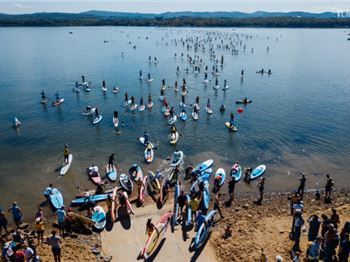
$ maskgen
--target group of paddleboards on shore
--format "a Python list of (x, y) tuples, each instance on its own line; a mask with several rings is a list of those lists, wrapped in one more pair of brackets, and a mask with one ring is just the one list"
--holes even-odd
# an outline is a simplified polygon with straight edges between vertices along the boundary
[[(116, 209), (120, 207), (125, 209), (127, 214), (135, 214), (135, 210), (129, 199), (136, 187), (137, 191), (136, 203), (138, 207), (143, 204), (147, 195), (156, 200), (159, 209), (168, 201), (170, 189), (174, 187), (174, 203), (173, 210), (162, 215), (155, 225), (149, 217), (146, 227), (148, 237), (145, 245), (140, 252), (140, 257), (147, 258), (153, 253), (170, 225), (173, 231), (181, 222), (186, 226), (182, 229), (188, 231), (195, 227), (196, 235), (189, 246), (195, 250), (201, 247), (208, 237), (213, 225), (218, 221), (215, 217), (220, 210), (216, 205), (214, 199), (214, 208), (210, 210), (212, 202), (210, 188), (212, 183), (215, 198), (224, 185), (228, 181), (230, 191), (231, 184), (239, 182), (243, 176), (243, 171), (246, 170), (244, 179), (247, 183), (260, 177), (266, 172), (266, 165), (260, 165), (254, 169), (248, 168), (243, 169), (238, 162), (233, 165), (228, 174), (221, 166), (214, 172), (213, 168), (214, 162), (211, 158), (195, 166), (188, 165), (181, 176), (180, 167), (184, 160), (184, 155), (183, 151), (175, 150), (169, 163), (171, 171), (164, 175), (159, 169), (155, 174), (150, 170), (146, 176), (143, 172), (141, 166), (134, 164), (129, 168), (128, 174), (119, 174), (119, 186), (107, 189), (101, 177), (98, 167), (94, 164), (86, 170), (92, 182), (97, 186), (95, 190), (87, 190), (78, 194), (76, 199), (72, 200), (71, 205), (93, 210), (90, 217), (81, 216), (79, 219), (86, 225), (92, 225), (99, 230), (103, 230), (106, 225), (106, 211), (96, 203), (106, 200), (112, 222), (116, 222), (117, 216)], [(54, 209), (58, 210), (64, 207), (63, 196), (59, 190), (50, 185), (44, 193)], [(115, 156), (111, 153), (105, 166), (106, 176), (112, 183), (118, 181), (118, 173), (115, 163)], [(69, 150), (68, 145), (64, 146), (64, 162), (60, 170), (60, 175), (66, 175), (73, 161), (73, 156)], [(138, 139), (146, 149), (151, 149), (155, 146), (148, 139), (147, 133)], [(190, 181), (188, 193), (186, 195), (185, 184)]]

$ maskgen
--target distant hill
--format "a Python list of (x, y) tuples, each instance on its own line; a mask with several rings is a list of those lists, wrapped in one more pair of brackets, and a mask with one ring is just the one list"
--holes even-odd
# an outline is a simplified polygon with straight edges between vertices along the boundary
[(253, 13), (233, 12), (193, 12), (189, 11), (177, 12), (167, 12), (158, 14), (152, 13), (142, 13), (120, 12), (100, 11), (92, 10), (87, 12), (77, 13), (38, 13), (13, 15), (0, 13), (0, 26), (103, 26), (107, 25), (118, 26), (179, 26), (208, 27), (214, 26), (223, 27), (319, 27), (323, 28), (342, 27), (350, 27), (350, 18), (338, 18), (336, 13), (328, 12), (320, 13), (298, 12), (300, 11), (290, 12), (270, 12), (258, 11)]

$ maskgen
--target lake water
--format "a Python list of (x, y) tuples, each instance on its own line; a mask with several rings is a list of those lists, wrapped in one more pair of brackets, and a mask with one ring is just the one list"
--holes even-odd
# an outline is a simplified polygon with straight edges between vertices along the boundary
[[(285, 190), (297, 187), (298, 172), (303, 171), (308, 175), (307, 187), (324, 187), (326, 172), (335, 178), (337, 187), (349, 186), (348, 170), (350, 147), (350, 52), (346, 29), (207, 29), (107, 27), (86, 27), (76, 28), (64, 27), (59, 28), (0, 28), (0, 177), (0, 206), (7, 208), (14, 199), (27, 211), (36, 206), (44, 199), (42, 193), (50, 182), (55, 184), (64, 194), (67, 205), (77, 191), (76, 187), (94, 188), (86, 174), (86, 168), (95, 162), (102, 170), (111, 152), (115, 152), (118, 165), (118, 172), (126, 172), (132, 163), (139, 163), (146, 170), (165, 169), (168, 165), (166, 159), (176, 149), (168, 143), (169, 128), (166, 119), (161, 112), (161, 104), (158, 99), (162, 78), (166, 79), (166, 84), (173, 87), (176, 79), (181, 86), (182, 78), (186, 78), (189, 92), (185, 99), (188, 105), (193, 103), (196, 96), (200, 96), (200, 116), (197, 122), (190, 118), (185, 122), (176, 121), (177, 128), (182, 135), (176, 147), (186, 154), (184, 166), (211, 158), (215, 160), (215, 169), (222, 165), (228, 172), (234, 161), (239, 161), (244, 166), (266, 165), (267, 190)], [(209, 37), (218, 58), (224, 55), (224, 65), (220, 68), (219, 84), (226, 78), (230, 88), (226, 91), (214, 91), (213, 75), (209, 73), (210, 82), (206, 87), (203, 83), (203, 71), (196, 76), (186, 60), (187, 53), (191, 56), (199, 55), (211, 71), (213, 63), (209, 55)], [(125, 92), (135, 96), (137, 104), (142, 95), (146, 104), (148, 92), (153, 95), (154, 109), (131, 113), (121, 106)], [(158, 144), (155, 162), (146, 166), (143, 159), (143, 149), (137, 139), (146, 129), (150, 134), (150, 140)], [(230, 133), (223, 123), (228, 120), (231, 111), (236, 112), (237, 108), (234, 101), (247, 97), (253, 100), (236, 119), (238, 132)], [(68, 143), (74, 156), (72, 167), (66, 176), (60, 178), (55, 170), (62, 161), (63, 146)], [(98, 126), (92, 125), (92, 119), (81, 115), (86, 104), (97, 106), (104, 118)], [(44, 89), (51, 100), (57, 92), (66, 100), (60, 107), (44, 106), (40, 103), (40, 91)], [(174, 39), (178, 41), (189, 37), (198, 38), (206, 49), (197, 53), (179, 43), (175, 45)], [(71, 90), (82, 74), (91, 82), (92, 91), (76, 94)], [(167, 88), (166, 96), (176, 112), (180, 112), (181, 91), (177, 95), (172, 88)], [(224, 44), (235, 43), (239, 53), (234, 56), (231, 51), (217, 48), (222, 39)], [(117, 129), (113, 129), (112, 118), (114, 109), (120, 112), (120, 120), (126, 123)], [(154, 80), (151, 84), (138, 80), (138, 73), (141, 68), (145, 76), (150, 72)], [(248, 186), (241, 182), (237, 191), (256, 191), (255, 185)], [(204, 108), (209, 97), (215, 114), (208, 116)], [(23, 125), (17, 129), (11, 128), (13, 116), (18, 116)], [(261, 68), (270, 69), (274, 72), (270, 76), (255, 73)], [(101, 90), (101, 83), (104, 78), (109, 89), (105, 96)], [(148, 63), (148, 56), (157, 57), (159, 64)], [(222, 102), (226, 105), (226, 112), (222, 114), (218, 110)], [(120, 87), (119, 94), (113, 94), (111, 90), (116, 85)], [(242, 68), (245, 73), (242, 81), (240, 75)], [(177, 65), (182, 73), (175, 74)], [(237, 34), (242, 43), (237, 45)], [(189, 74), (183, 71), (189, 67)]]

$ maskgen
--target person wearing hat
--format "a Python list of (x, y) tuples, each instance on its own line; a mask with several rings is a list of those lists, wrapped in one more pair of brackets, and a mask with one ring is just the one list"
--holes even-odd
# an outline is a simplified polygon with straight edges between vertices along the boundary
[(12, 207), (8, 210), (11, 214), (12, 213), (14, 222), (16, 225), (18, 229), (22, 223), (23, 217), (23, 216), (22, 212), (20, 208), (15, 201), (14, 203), (13, 201)]
[(55, 212), (56, 214), (59, 228), (59, 232), (62, 236), (64, 235), (65, 227), (65, 218), (66, 216), (65, 207), (63, 206)]
[(63, 151), (64, 159), (64, 163), (68, 163), (69, 156), (70, 152), (68, 146), (68, 144), (66, 144), (64, 148), (64, 153)]

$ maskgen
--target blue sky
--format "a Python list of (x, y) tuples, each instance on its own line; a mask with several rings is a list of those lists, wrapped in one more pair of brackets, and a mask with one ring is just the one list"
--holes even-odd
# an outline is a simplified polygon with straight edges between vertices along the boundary
[(169, 11), (234, 11), (253, 12), (258, 10), (267, 11), (303, 11), (318, 12), (331, 11), (335, 12), (340, 11), (350, 11), (350, 0), (336, 0), (338, 1), (326, 0), (322, 1), (318, 0), (313, 0), (303, 1), (297, 0), (293, 1), (289, 0), (256, 0), (252, 1), (234, 0), (147, 0), (92, 0), (52, 0), (40, 1), (24, 0), (19, 1), (13, 0), (0, 0), (0, 12), (16, 14), (21, 13), (46, 12), (80, 12), (90, 10), (100, 10), (130, 12), (153, 13), (157, 13)]

